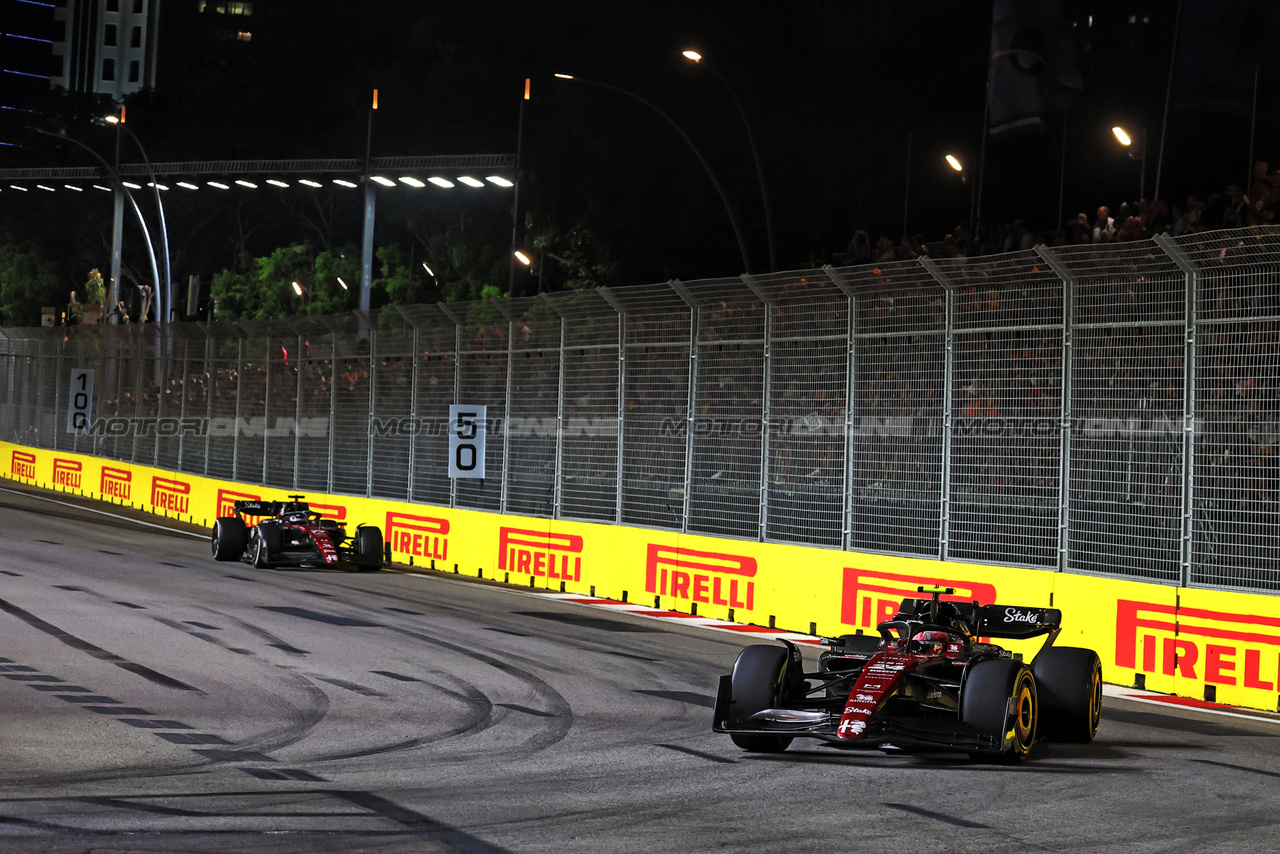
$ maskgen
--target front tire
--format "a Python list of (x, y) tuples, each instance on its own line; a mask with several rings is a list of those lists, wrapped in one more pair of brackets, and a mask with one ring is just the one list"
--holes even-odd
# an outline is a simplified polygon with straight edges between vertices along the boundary
[(255, 568), (270, 568), (272, 557), (280, 552), (281, 544), (281, 535), (279, 529), (273, 525), (259, 524), (256, 529), (256, 535), (254, 539), (252, 557)]
[(986, 746), (987, 750), (971, 753), (972, 758), (980, 760), (998, 758), (1008, 761), (1020, 761), (1028, 755), (1036, 737), (1038, 717), (1038, 701), (1035, 676), (1022, 662), (1009, 659), (996, 659), (976, 662), (968, 668), (961, 697), (961, 720), (975, 730)]
[[(742, 650), (735, 663), (731, 677), (731, 692), (730, 723), (741, 723), (757, 712), (778, 706), (783, 694), (785, 671), (789, 653), (785, 647), (766, 645), (751, 645)], [(752, 735), (731, 733), (731, 741), (741, 749), (752, 752), (777, 753), (784, 751), (793, 740), (791, 736), (773, 735)]]
[(211, 540), (212, 556), (217, 561), (232, 561), (240, 559), (244, 553), (247, 539), (247, 529), (243, 520), (237, 517), (220, 517), (214, 523)]
[(364, 526), (357, 529), (354, 542), (354, 550), (360, 569), (368, 571), (376, 571), (382, 568), (383, 560), (384, 542), (382, 533), (378, 527)]
[(1039, 654), (1032, 665), (1040, 700), (1040, 730), (1043, 737), (1054, 741), (1088, 743), (1095, 737), (1099, 725), (1102, 702), (1102, 676), (1100, 659), (1093, 650), (1071, 647), (1050, 647)]

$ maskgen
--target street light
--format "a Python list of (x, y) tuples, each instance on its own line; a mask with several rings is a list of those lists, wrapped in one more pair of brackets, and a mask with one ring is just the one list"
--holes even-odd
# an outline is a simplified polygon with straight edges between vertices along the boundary
[[(738, 111), (745, 128), (757, 175), (764, 213), (769, 252), (770, 272), (777, 271), (775, 243), (771, 209), (761, 162), (750, 124), (743, 108), (733, 89), (729, 85), (727, 81), (716, 69), (714, 65), (707, 64), (707, 67), (725, 88)], [(684, 50), (681, 55), (687, 60), (697, 65), (702, 65), (705, 57), (696, 50)]]
[(164, 264), (163, 272), (164, 276), (163, 287), (157, 287), (156, 302), (157, 319), (162, 322), (168, 319), (165, 314), (165, 310), (170, 304), (170, 291), (172, 279), (166, 221), (158, 182), (147, 153), (137, 136), (128, 128), (124, 120), (123, 111), (121, 116), (110, 115), (103, 118), (107, 123), (115, 125), (118, 130), (123, 130), (133, 141), (141, 153), (150, 176), (161, 229), (161, 245)]
[[(147, 248), (157, 295), (160, 289), (160, 275), (153, 243), (146, 222), (138, 205), (131, 192), (121, 179), (117, 171), (92, 148), (68, 136), (47, 131), (37, 128), (32, 128), (39, 134), (70, 142), (87, 152), (98, 161), (120, 189), (124, 197), (128, 199), (141, 228)], [(112, 296), (119, 300), (118, 281), (112, 284)], [(157, 310), (157, 320), (163, 319)]]
[(557, 72), (554, 78), (600, 87), (632, 98), (657, 113), (677, 131), (693, 152), (703, 167), (718, 193), (725, 208), (735, 235), (743, 264), (744, 272), (750, 272), (750, 264), (741, 228), (736, 214), (721, 184), (707, 160), (688, 135), (668, 114), (640, 95), (617, 86)]
[(1142, 137), (1140, 146), (1135, 146), (1133, 138), (1127, 130), (1121, 126), (1117, 125), (1112, 128), (1112, 132), (1116, 140), (1127, 149), (1129, 158), (1139, 160), (1140, 180), (1139, 201), (1145, 198), (1145, 154), (1147, 133), (1144, 126), (1141, 131)]

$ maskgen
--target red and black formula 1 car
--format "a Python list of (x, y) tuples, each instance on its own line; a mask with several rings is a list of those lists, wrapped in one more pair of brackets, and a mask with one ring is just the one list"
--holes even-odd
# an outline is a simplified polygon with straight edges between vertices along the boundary
[[(323, 518), (321, 513), (311, 510), (301, 495), (290, 495), (288, 501), (234, 501), (235, 516), (217, 518), (212, 531), (212, 555), (218, 561), (245, 560), (260, 568), (287, 566), (349, 568), (374, 571), (380, 569), (384, 561), (384, 543), (382, 533), (378, 527), (358, 525), (350, 538), (339, 522)], [(246, 516), (261, 519), (251, 527), (245, 521)]]
[[(878, 625), (879, 635), (849, 635), (827, 640), (815, 673), (804, 673), (801, 653), (794, 644), (748, 646), (739, 654), (731, 674), (721, 677), (714, 715), (713, 731), (729, 734), (736, 746), (752, 752), (781, 752), (797, 737), (811, 737), (837, 748), (868, 748), (904, 752), (963, 751), (975, 759), (1021, 760), (1037, 740), (1087, 742), (1094, 738), (1099, 723), (1102, 692), (1101, 663), (1093, 649), (1052, 646), (1062, 626), (1060, 610), (944, 601), (953, 589), (919, 588), (933, 595), (927, 599), (903, 599), (897, 616)], [(1026, 639), (1047, 635), (1044, 645), (1030, 663), (985, 639)]]

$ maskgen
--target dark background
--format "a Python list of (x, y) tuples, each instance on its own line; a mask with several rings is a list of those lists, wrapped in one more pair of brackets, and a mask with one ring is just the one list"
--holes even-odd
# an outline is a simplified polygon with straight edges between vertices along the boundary
[[(713, 74), (680, 58), (682, 48), (699, 48), (732, 88), (752, 125), (772, 206), (779, 270), (839, 261), (856, 229), (899, 242), (905, 230), (936, 241), (970, 217), (982, 147), (992, 8), (990, 0), (851, 2), (502, 2), (257, 0), (250, 44), (217, 41), (199, 16), (171, 14), (164, 21), (160, 84), (128, 100), (129, 127), (146, 141), (152, 161), (364, 156), (372, 89), (380, 90), (371, 143), (374, 155), (500, 153), (523, 149), (522, 226), (564, 242), (574, 226), (588, 229), (593, 252), (612, 261), (610, 285), (738, 274), (743, 266), (724, 206), (690, 146), (657, 113), (622, 94), (551, 76), (562, 71), (630, 90), (670, 115), (705, 155), (741, 218), (753, 272), (770, 267), (763, 207), (745, 130), (728, 92)], [(989, 228), (1021, 218), (1032, 230), (1055, 231), (1069, 215), (1138, 200), (1139, 166), (1111, 137), (1112, 123), (1150, 128), (1145, 187), (1154, 194), (1178, 2), (1069, 2), (1083, 87), (1066, 113), (1052, 114), (1044, 133), (987, 141), (980, 221)], [(1251, 145), (1255, 159), (1280, 161), (1275, 52), (1264, 51), (1254, 112), (1252, 62), (1231, 96), (1188, 110), (1179, 94), (1164, 137), (1159, 193), (1174, 203), (1248, 181)], [(175, 276), (233, 264), (237, 245), (259, 253), (308, 236), (285, 205), (241, 212), (254, 220), (250, 238), (238, 242), (224, 235), (228, 223), (187, 199), (173, 215), (179, 255)], [(36, 224), (44, 240), (80, 241), (63, 255), (92, 256), (109, 225), (109, 198), (35, 200), (0, 190), (0, 216)], [(1249, 24), (1210, 44), (1208, 66), (1218, 73), (1273, 42), (1269, 7), (1241, 0), (1237, 17)], [(423, 205), (440, 205), (439, 221), (460, 215), (456, 203), (390, 193), (380, 195), (378, 241), (398, 240)], [(92, 99), (53, 98), (48, 122), (104, 152), (115, 145), (110, 131), (86, 126)], [(82, 152), (43, 140), (0, 152), (0, 166), (89, 165)], [(359, 240), (359, 196), (331, 199), (339, 239)], [(509, 239), (509, 201), (466, 214), (484, 227)], [(533, 79), (522, 135), (517, 132), (525, 77)], [(953, 151), (968, 167), (964, 181), (942, 162)], [(1204, 53), (1178, 73), (1201, 73)]]

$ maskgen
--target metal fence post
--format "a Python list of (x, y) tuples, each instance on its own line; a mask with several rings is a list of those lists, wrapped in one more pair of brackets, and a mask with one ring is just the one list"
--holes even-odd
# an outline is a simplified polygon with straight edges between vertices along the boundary
[(557, 383), (556, 429), (554, 456), (552, 507), (552, 519), (559, 519), (561, 514), (563, 488), (562, 484), (564, 459), (565, 405), (565, 375), (567, 332), (565, 315), (545, 291), (538, 294), (559, 318), (559, 343)]
[(338, 367), (337, 336), (331, 332), (331, 373), (329, 390), (330, 404), (328, 440), (328, 464), (326, 468), (326, 492), (332, 495), (334, 488), (334, 481), (333, 474), (335, 467), (336, 439), (337, 409)]
[(211, 436), (208, 426), (212, 421), (213, 405), (215, 389), (215, 374), (212, 353), (212, 320), (206, 320), (203, 327), (205, 351), (204, 366), (206, 401), (206, 423), (202, 474), (207, 476), (209, 471)]
[(1185, 275), (1186, 284), (1184, 318), (1182, 445), (1183, 471), (1181, 490), (1181, 542), (1180, 553), (1181, 575), (1180, 587), (1190, 586), (1194, 528), (1195, 405), (1195, 388), (1197, 348), (1197, 317), (1195, 301), (1199, 283), (1199, 269), (1165, 233), (1154, 237), (1154, 241)]
[(614, 524), (622, 524), (623, 492), (623, 458), (625, 447), (626, 407), (626, 312), (617, 296), (606, 287), (596, 288), (604, 300), (618, 313), (618, 354), (617, 407), (615, 470), (616, 474)]
[(269, 421), (269, 415), (272, 411), (271, 404), (271, 395), (272, 387), (271, 376), (272, 372), (271, 367), (271, 338), (269, 332), (266, 338), (265, 356), (264, 411), (264, 420), (261, 468), (262, 474), (260, 484), (268, 484), (268, 461), (270, 449), (271, 431)]
[(700, 313), (700, 301), (678, 280), (669, 280), (668, 284), (689, 307), (691, 316), (690, 330), (689, 382), (688, 387), (686, 417), (686, 449), (681, 518), (681, 532), (688, 532), (689, 526), (695, 429), (697, 390), (697, 361)]
[(1061, 395), (1059, 411), (1060, 447), (1058, 497), (1058, 571), (1066, 571), (1070, 562), (1070, 509), (1072, 420), (1074, 416), (1072, 379), (1074, 360), (1073, 329), (1073, 305), (1078, 279), (1046, 245), (1035, 246), (1035, 252), (1058, 277), (1062, 285), (1063, 320), (1061, 368)]
[(761, 477), (759, 490), (760, 494), (760, 507), (758, 521), (758, 541), (764, 541), (767, 535), (769, 514), (769, 466), (771, 411), (770, 407), (772, 374), (771, 367), (771, 348), (773, 321), (773, 314), (770, 308), (770, 302), (764, 290), (750, 274), (741, 274), (740, 279), (764, 304), (762, 383), (760, 467)]
[(955, 362), (954, 358), (955, 288), (951, 280), (934, 261), (926, 256), (918, 258), (920, 264), (944, 290), (944, 352), (941, 454), (939, 540), (938, 559), (944, 561), (948, 560), (951, 524), (951, 472), (953, 427)]
[[(454, 402), (458, 403), (458, 394), (461, 387), (461, 360), (463, 336), (463, 326), (462, 319), (447, 303), (441, 302), (437, 304), (442, 313), (446, 315), (455, 327), (453, 398)], [(450, 478), (450, 508), (457, 507), (457, 490), (458, 482), (457, 478)], [(503, 474), (505, 480), (505, 470)]]
[(834, 267), (827, 265), (822, 269), (835, 285), (847, 298), (847, 349), (845, 386), (844, 463), (842, 469), (842, 549), (848, 551), (852, 544), (852, 486), (854, 481), (853, 434), (857, 416), (857, 357), (856, 338), (858, 310), (858, 295), (845, 277)]
[(300, 476), (302, 453), (301, 447), (302, 425), (304, 406), (304, 378), (305, 372), (304, 333), (294, 328), (297, 335), (296, 356), (295, 361), (297, 376), (296, 382), (295, 403), (293, 487), (295, 493), (300, 491)]
[(377, 396), (378, 352), (379, 334), (367, 312), (362, 309), (358, 312), (363, 323), (367, 325), (369, 340), (369, 402), (366, 417), (366, 480), (365, 497), (372, 497), (373, 473), (373, 451), (374, 447), (373, 436), (373, 413), (376, 407)]

